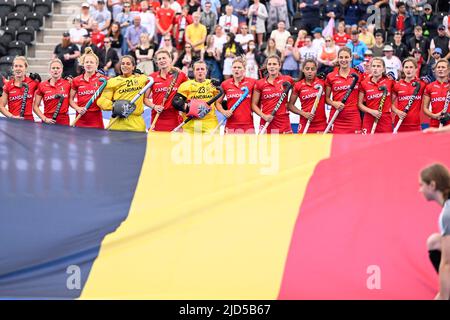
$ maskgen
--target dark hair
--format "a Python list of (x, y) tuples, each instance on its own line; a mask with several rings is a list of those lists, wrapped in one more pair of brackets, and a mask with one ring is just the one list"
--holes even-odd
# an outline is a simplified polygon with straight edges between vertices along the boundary
[(396, 8), (400, 8), (401, 6), (405, 6), (406, 5), (405, 2), (401, 1), (400, 1), (396, 4)]
[(443, 192), (444, 199), (450, 199), (450, 174), (447, 168), (443, 165), (439, 163), (435, 163), (423, 169), (420, 173), (421, 180), (427, 184), (430, 184), (433, 180), (436, 185), (436, 190)]
[(305, 59), (305, 60), (301, 65), (300, 71), (299, 80), (303, 80), (305, 77), (303, 70), (307, 63), (313, 63), (315, 65), (316, 69), (316, 75), (317, 73), (318, 65), (316, 60), (308, 58), (309, 59)]

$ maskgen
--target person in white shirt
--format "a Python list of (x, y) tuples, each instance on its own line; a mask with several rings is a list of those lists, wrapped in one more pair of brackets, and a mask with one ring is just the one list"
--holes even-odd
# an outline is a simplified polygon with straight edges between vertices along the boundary
[(313, 29), (312, 32), (314, 38), (312, 42), (317, 51), (320, 52), (321, 50), (325, 45), (325, 40), (322, 35), (322, 28), (318, 27), (317, 27)]
[(226, 33), (231, 32), (235, 34), (237, 33), (238, 28), (239, 24), (238, 21), (238, 17), (232, 14), (233, 12), (233, 8), (231, 5), (227, 5), (225, 9), (226, 14), (221, 16), (219, 19), (219, 25), (221, 25)]
[(276, 44), (276, 48), (282, 52), (284, 51), (287, 41), (287, 39), (291, 36), (290, 32), (285, 29), (285, 25), (286, 26), (284, 21), (280, 21), (277, 25), (277, 29), (272, 31), (270, 37), (271, 38), (275, 39)]
[(111, 12), (106, 8), (104, 0), (98, 0), (97, 3), (97, 10), (94, 10), (92, 14), (94, 20), (98, 22), (99, 28), (102, 32), (102, 33), (106, 34), (111, 23)]
[(141, 11), (139, 14), (141, 18), (141, 26), (145, 28), (146, 29), (149, 36), (151, 43), (154, 39), (153, 38), (155, 34), (156, 24), (156, 19), (154, 13), (149, 10), (149, 6), (147, 1), (143, 1), (139, 4), (141, 4)]
[(304, 46), (300, 48), (300, 54), (301, 62), (305, 61), (307, 59), (312, 59), (317, 61), (318, 53), (317, 49), (313, 46), (312, 41), (312, 37), (310, 36), (306, 36), (304, 42)]
[(80, 50), (84, 42), (84, 36), (88, 34), (88, 33), (86, 29), (81, 27), (81, 21), (79, 18), (75, 18), (77, 19), (74, 19), (74, 25), (69, 31), (71, 43), (76, 44), (79, 50)]
[(248, 33), (248, 26), (246, 25), (242, 25), (240, 28), (241, 33), (237, 34), (235, 40), (237, 42), (241, 45), (244, 51), (248, 50), (247, 49), (247, 45), (249, 41), (254, 40), (254, 38), (253, 34)]
[(179, 2), (175, 0), (171, 0), (170, 3), (170, 8), (176, 12), (174, 13), (180, 13), (182, 12), (182, 8)]
[(216, 25), (215, 27), (215, 31), (213, 36), (214, 38), (214, 49), (217, 49), (221, 54), (223, 47), (223, 46), (227, 41), (226, 33), (223, 30), (222, 26), (220, 25)]
[(386, 68), (386, 73), (387, 75), (391, 74), (397, 81), (399, 78), (399, 74), (402, 70), (402, 65), (400, 60), (398, 57), (394, 56), (394, 51), (391, 45), (386, 45), (383, 50), (384, 56), (382, 59), (384, 60)]
[(108, 5), (112, 10), (112, 15), (113, 21), (116, 21), (118, 14), (122, 12), (123, 9), (122, 0), (108, 0)]

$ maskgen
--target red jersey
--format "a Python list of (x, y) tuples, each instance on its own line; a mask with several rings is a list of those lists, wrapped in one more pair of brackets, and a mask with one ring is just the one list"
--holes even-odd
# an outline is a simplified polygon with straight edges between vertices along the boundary
[[(416, 95), (407, 115), (404, 119), (398, 131), (401, 132), (421, 130), (421, 124), (420, 120), (422, 100), (423, 94), (426, 86), (425, 82), (415, 79), (410, 82), (407, 82), (403, 79), (394, 84), (393, 89), (393, 93), (395, 93), (397, 97), (396, 102), (396, 108), (402, 111), (404, 110), (412, 96), (415, 89), (412, 85), (413, 82), (418, 81), (420, 84), (420, 89), (417, 95)], [(398, 124), (399, 118), (395, 116), (394, 121), (394, 127)]]
[[(361, 82), (359, 91), (365, 94), (365, 104), (369, 109), (378, 110), (381, 99), (382, 99), (383, 91), (379, 89), (381, 86), (385, 86), (387, 90), (387, 96), (386, 96), (382, 111), (382, 115), (378, 122), (375, 133), (393, 132), (392, 127), (391, 106), (392, 102), (391, 97), (392, 89), (394, 85), (394, 81), (386, 77), (382, 77), (378, 82), (372, 82), (372, 76), (368, 76), (365, 80)], [(363, 133), (370, 133), (375, 119), (374, 117), (366, 113), (363, 119)]]
[(250, 130), (254, 130), (253, 118), (252, 113), (251, 104), (253, 89), (257, 80), (245, 77), (237, 86), (233, 78), (228, 79), (222, 83), (222, 87), (224, 91), (225, 95), (227, 99), (227, 103), (228, 111), (238, 101), (242, 94), (241, 88), (245, 86), (249, 89), (249, 93), (239, 106), (234, 110), (233, 114), (226, 122), (226, 129), (230, 129), (234, 130), (238, 129), (246, 131)]
[[(172, 101), (180, 85), (188, 79), (185, 73), (179, 71), (177, 80), (175, 84), (164, 105), (164, 111), (160, 113), (160, 115), (154, 129), (157, 131), (171, 131), (181, 123), (182, 119), (178, 111), (172, 105)], [(154, 83), (150, 90), (151, 90), (151, 95), (154, 105), (162, 105), (164, 98), (169, 86), (173, 79), (174, 75), (172, 74), (168, 74), (166, 79), (162, 77), (159, 71), (151, 74), (151, 76), (154, 80)], [(156, 115), (156, 111), (152, 110), (152, 120)]]
[(69, 97), (71, 85), (69, 81), (61, 78), (53, 86), (50, 82), (50, 80), (45, 81), (40, 83), (36, 92), (37, 95), (42, 96), (42, 100), (44, 105), (44, 115), (48, 118), (52, 118), (58, 104), (59, 98), (54, 97), (57, 95), (62, 95), (64, 99), (59, 112), (56, 122), (63, 125), (69, 125), (69, 118), (68, 114), (69, 102)]
[(92, 43), (96, 45), (97, 47), (102, 48), (104, 47), (104, 42), (105, 34), (104, 34), (101, 32), (92, 32), (91, 35)]
[[(284, 90), (283, 83), (287, 81), (293, 85), (294, 83), (293, 79), (289, 76), (283, 75), (279, 75), (274, 80), (273, 84), (269, 83), (266, 78), (257, 80), (254, 89), (260, 93), (260, 107), (263, 113), (267, 114), (271, 114)], [(267, 129), (267, 133), (292, 133), (289, 116), (289, 113), (287, 107), (288, 96), (286, 96)], [(264, 126), (265, 122), (262, 118), (261, 121), (261, 126)]]
[[(7, 105), (8, 103), (8, 111), (15, 116), (20, 116), (22, 101), (23, 96), (25, 88), (23, 87), (19, 87), (14, 84), (14, 78), (7, 82), (4, 86), (4, 91), (8, 96)], [(36, 91), (39, 84), (39, 82), (35, 81), (28, 77), (24, 77), (24, 81), (28, 86), (28, 93), (26, 99), (26, 103), (24, 117), (27, 121), (28, 120), (34, 121), (33, 112), (33, 103), (35, 91)]]
[[(302, 80), (295, 85), (294, 90), (300, 101), (301, 105), (301, 109), (306, 112), (311, 112), (319, 90), (314, 88), (317, 85), (321, 85), (323, 89), (322, 95), (320, 99), (316, 110), (314, 119), (310, 124), (308, 131), (308, 133), (314, 133), (321, 132), (325, 131), (327, 125), (326, 121), (325, 106), (325, 81), (316, 77), (312, 84), (307, 84), (305, 79)], [(298, 133), (303, 133), (303, 130), (308, 120), (304, 117), (300, 117), (300, 121), (299, 126)]]
[[(77, 104), (80, 107), (85, 107), (87, 103), (94, 94), (102, 84), (100, 78), (107, 78), (97, 73), (96, 73), (87, 80), (86, 81), (83, 74), (78, 76), (73, 79), (71, 89), (75, 90), (76, 94)], [(79, 120), (76, 124), (77, 127), (83, 127), (104, 128), (102, 112), (101, 111), (97, 104), (97, 99), (91, 105), (87, 111)]]
[[(169, 8), (165, 8), (161, 7), (157, 12), (156, 15), (157, 21), (162, 29), (164, 30), (168, 30), (168, 29), (174, 22), (175, 12), (173, 9)], [(159, 31), (158, 29), (158, 33), (160, 33)]]
[(333, 37), (336, 45), (341, 46), (339, 47), (344, 47), (351, 38), (348, 34), (345, 33), (343, 36), (340, 36), (337, 32)]
[[(432, 113), (439, 113), (443, 110), (446, 98), (449, 88), (449, 83), (447, 82), (440, 83), (440, 82), (436, 80), (425, 87), (424, 95), (430, 97), (430, 105)], [(438, 128), (440, 124), (439, 120), (434, 119), (430, 119), (430, 127)]]
[[(350, 69), (350, 72), (347, 77), (344, 77), (339, 74), (339, 68), (336, 68), (335, 70), (327, 75), (325, 86), (331, 88), (332, 100), (337, 101), (341, 101), (346, 94), (354, 78), (350, 76), (353, 73), (357, 74), (359, 78), (353, 90), (345, 104), (345, 108), (340, 112), (333, 125), (333, 133), (355, 133), (361, 131), (361, 119), (357, 103), (358, 101), (359, 85), (361, 81), (361, 76), (354, 68)], [(331, 119), (336, 111), (334, 107), (331, 108), (330, 119)]]

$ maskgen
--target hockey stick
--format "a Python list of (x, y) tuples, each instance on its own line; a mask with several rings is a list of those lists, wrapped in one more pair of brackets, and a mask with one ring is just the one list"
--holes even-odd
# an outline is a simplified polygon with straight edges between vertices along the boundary
[(24, 87), (24, 90), (21, 103), (20, 116), (22, 119), (24, 116), (24, 115), (26, 107), (26, 102), (28, 94), (29, 88), (28, 84), (24, 82), (22, 83), (22, 87)]
[[(274, 117), (276, 113), (279, 109), (284, 100), (287, 96), (292, 87), (291, 83), (287, 82), (283, 82), (284, 91), (282, 93), (274, 108), (271, 113), (271, 116)], [(264, 134), (269, 126), (271, 121), (270, 122), (266, 122), (261, 130), (260, 129), (259, 135)]]
[[(86, 112), (94, 102), (100, 95), (106, 86), (107, 84), (107, 80), (104, 78), (100, 78), (99, 81), (103, 83), (100, 86), (86, 104), (84, 108), (86, 109)], [(83, 115), (84, 114), (78, 114), (77, 116), (71, 124), (71, 125), (73, 128), (78, 121)]]
[[(351, 75), (353, 78), (353, 80), (350, 86), (342, 100), (342, 103), (345, 104), (352, 92), (359, 78), (357, 74), (353, 73)], [(324, 134), (327, 134), (330, 130), (332, 126), (340, 112), (340, 110), (336, 110), (325, 131), (324, 130)]]
[[(419, 82), (416, 81), (411, 84), (415, 87), (415, 88), (412, 95), (409, 100), (407, 105), (403, 111), (403, 112), (407, 114), (409, 111), (415, 99), (415, 98), (419, 91), (421, 87)], [(394, 129), (393, 134), (397, 134), (398, 131), (404, 119), (399, 119), (399, 120), (395, 128)]]
[[(386, 97), (387, 97), (388, 92), (386, 86), (380, 86), (378, 89), (382, 91), (383, 91), (383, 93), (381, 99), (379, 103), (378, 112), (382, 112)], [(374, 134), (379, 120), (378, 117), (377, 119), (376, 117), (371, 130), (371, 134)]]
[[(138, 93), (130, 102), (130, 104), (134, 104), (154, 83), (154, 79), (152, 77), (148, 77), (149, 82), (141, 89)], [(118, 117), (111, 119), (106, 129), (107, 130), (109, 130), (111, 127), (119, 117)]]
[[(242, 93), (240, 98), (234, 103), (230, 110), (232, 112), (241, 104), (248, 95), (249, 93), (249, 89), (245, 86), (239, 89), (244, 92)], [(211, 135), (215, 134), (216, 132), (220, 127), (227, 119), (228, 118), (226, 118), (222, 120), (211, 133)]]
[(64, 100), (64, 95), (60, 94), (56, 94), (58, 95), (55, 95), (55, 99), (59, 99), (58, 103), (52, 117), (52, 118), (55, 122), (60, 111), (62, 104)]
[[(320, 85), (318, 84), (313, 88), (318, 89), (318, 92), (312, 108), (311, 112), (314, 116), (322, 95), (323, 89), (324, 88)], [(308, 119), (307, 124), (306, 122), (305, 128), (303, 132), (303, 134), (306, 134), (308, 130), (311, 123), (311, 120)]]
[[(447, 113), (449, 105), (450, 97), (450, 89), (447, 93), (445, 102), (443, 110), (441, 112), (441, 116), (445, 115)], [(439, 125), (439, 128), (443, 127), (445, 125), (441, 122)]]
[[(215, 102), (224, 94), (223, 89), (219, 86), (216, 87), (219, 92), (219, 93), (208, 101), (205, 103), (209, 106), (210, 106)], [(180, 129), (187, 123), (193, 119), (193, 117), (188, 117), (179, 125), (174, 129), (173, 128), (172, 132), (176, 132)]]

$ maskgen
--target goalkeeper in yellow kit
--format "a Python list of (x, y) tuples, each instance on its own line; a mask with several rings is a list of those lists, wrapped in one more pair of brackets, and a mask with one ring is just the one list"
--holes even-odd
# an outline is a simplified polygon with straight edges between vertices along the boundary
[(220, 85), (220, 83), (215, 83), (215, 80), (206, 79), (207, 69), (206, 63), (203, 61), (198, 61), (193, 64), (194, 79), (186, 81), (179, 86), (177, 93), (172, 101), (173, 107), (178, 110), (187, 113), (183, 115), (184, 119), (191, 117), (192, 121), (187, 122), (183, 127), (183, 131), (191, 133), (196, 132), (209, 133), (213, 131), (218, 124), (218, 121), (215, 112), (215, 102), (210, 105), (212, 106), (206, 106), (206, 102), (218, 95), (220, 91), (215, 87)]
[[(109, 130), (146, 132), (146, 126), (143, 117), (141, 116), (144, 111), (143, 100), (144, 94), (133, 104), (129, 103), (139, 92), (145, 86), (148, 81), (147, 75), (134, 74), (136, 64), (134, 58), (130, 56), (123, 56), (120, 61), (120, 67), (122, 75), (109, 79), (105, 88), (102, 94), (97, 101), (98, 106), (103, 110), (108, 111), (112, 111), (112, 117), (111, 121), (114, 121)], [(124, 110), (128, 111), (133, 110), (131, 114), (123, 117)], [(112, 119), (118, 116), (118, 119)]]

